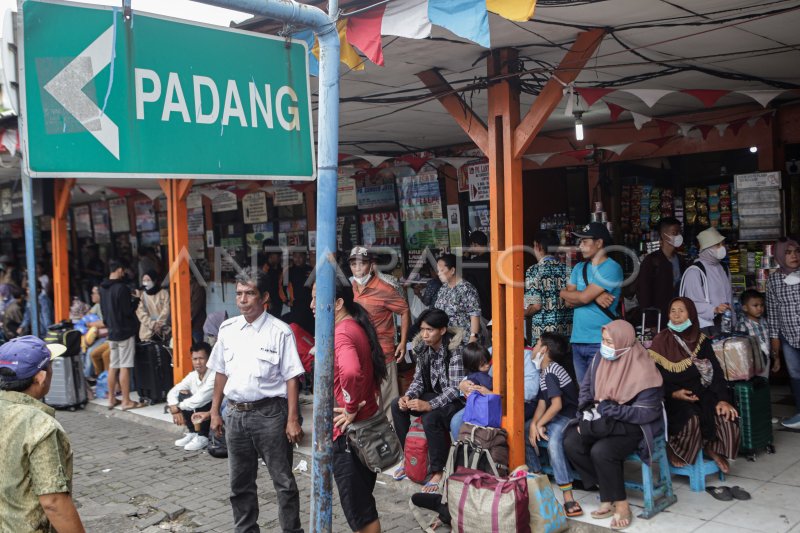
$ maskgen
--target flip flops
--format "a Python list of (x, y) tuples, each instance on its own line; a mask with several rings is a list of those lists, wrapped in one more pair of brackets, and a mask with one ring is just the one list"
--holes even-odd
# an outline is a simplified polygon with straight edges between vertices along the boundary
[(597, 510), (591, 512), (590, 515), (593, 519), (599, 520), (603, 519), (608, 518), (614, 515), (614, 506), (609, 506), (606, 510), (601, 508)]
[(716, 499), (720, 501), (733, 501), (733, 496), (730, 488), (725, 486), (716, 487), (708, 486), (705, 490)]
[(431, 494), (438, 493), (439, 491), (440, 485), (439, 487), (439, 482), (435, 482), (427, 481), (423, 486), (422, 492), (427, 494)]
[(147, 405), (139, 402), (133, 402), (133, 404), (128, 406), (121, 407), (122, 412), (123, 411), (127, 411), (129, 410), (142, 408), (146, 406)]
[(567, 517), (575, 517), (583, 515), (583, 510), (580, 505), (577, 501), (569, 501), (564, 503), (564, 507), (565, 513)]
[(736, 499), (742, 501), (751, 500), (751, 495), (746, 491), (738, 486), (733, 486), (730, 490), (732, 496)]
[(392, 475), (392, 478), (396, 481), (400, 481), (406, 478), (405, 470), (403, 466), (399, 467), (398, 467)]

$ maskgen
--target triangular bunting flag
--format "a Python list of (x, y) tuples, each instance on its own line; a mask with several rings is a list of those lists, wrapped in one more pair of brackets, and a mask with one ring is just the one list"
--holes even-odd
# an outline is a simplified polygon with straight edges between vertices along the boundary
[(681, 135), (685, 137), (689, 135), (689, 133), (694, 126), (694, 124), (688, 123), (679, 123), (676, 125), (678, 125)]
[(586, 102), (588, 107), (590, 107), (600, 99), (612, 92), (616, 89), (601, 88), (575, 87), (574, 89)]
[(428, 17), (432, 23), (442, 27), (461, 37), (476, 43), (487, 49), (491, 47), (488, 16), (486, 0), (428, 0)]
[(433, 161), (445, 163), (452, 166), (458, 170), (459, 172), (462, 167), (469, 162), (474, 160), (476, 158), (468, 157), (438, 157), (431, 160)]
[(774, 112), (763, 115), (763, 119), (765, 124), (768, 126), (770, 126), (774, 117)]
[(415, 39), (423, 39), (429, 37), (431, 33), (431, 22), (428, 16), (428, 0), (394, 0), (385, 4), (381, 28), (381, 35), (391, 35)]
[(643, 142), (655, 145), (659, 148), (663, 147), (666, 144), (674, 137), (666, 136), (665, 137), (661, 137), (659, 138), (646, 140), (640, 142)]
[(131, 195), (137, 190), (129, 188), (112, 187), (108, 187), (108, 189), (115, 193), (118, 196), (123, 198)]
[(622, 112), (626, 111), (626, 109), (616, 104), (609, 102), (605, 102), (609, 110), (612, 122), (616, 122), (621, 114)]
[(666, 135), (666, 134), (674, 125), (674, 123), (663, 119), (656, 119), (657, 125), (662, 136)]
[(91, 195), (95, 194), (95, 193), (104, 188), (104, 186), (100, 185), (92, 185), (82, 184), (78, 187), (80, 187), (84, 193)]
[(633, 117), (634, 124), (637, 130), (642, 130), (643, 125), (651, 121), (653, 118), (638, 113), (632, 112), (631, 113)]
[(414, 155), (408, 154), (396, 158), (397, 160), (405, 162), (409, 164), (413, 168), (415, 172), (419, 172), (419, 171), (431, 158), (419, 157)]
[(734, 136), (737, 136), (739, 132), (744, 125), (747, 121), (744, 119), (740, 119), (730, 123), (730, 128)]
[(756, 117), (752, 117), (748, 119), (747, 120), (746, 122), (749, 127), (754, 127), (760, 119), (762, 117), (758, 116)]
[(353, 157), (361, 158), (369, 162), (373, 167), (377, 167), (382, 163), (393, 158), (390, 156), (385, 156), (365, 154), (354, 154)]
[(146, 189), (138, 189), (138, 191), (146, 196), (151, 200), (154, 200), (165, 193), (160, 189)]
[(579, 161), (583, 161), (586, 156), (590, 155), (593, 151), (592, 149), (580, 149), (582, 150), (577, 150), (562, 152), (558, 154), (564, 156), (573, 158)]
[(506, 19), (514, 21), (523, 22), (530, 20), (533, 16), (536, 4), (536, 0), (486, 0), (487, 9), (492, 12)]
[[(340, 61), (353, 70), (360, 71), (365, 69), (364, 62), (351, 45), (347, 41), (346, 35), (347, 27), (347, 19), (342, 19), (336, 22), (340, 41)], [(312, 50), (313, 55), (318, 59), (320, 54), (318, 41), (316, 41)]]
[(713, 107), (720, 98), (730, 93), (730, 91), (726, 90), (700, 89), (685, 89), (680, 92), (693, 96), (703, 103), (705, 107)]
[(619, 157), (627, 148), (634, 143), (623, 143), (619, 144), (598, 147), (602, 150), (610, 151), (614, 153)]
[(717, 130), (720, 137), (723, 137), (729, 125), (729, 123), (723, 123), (715, 125), (715, 126)]
[(298, 32), (291, 35), (292, 38), (305, 41), (307, 44), (309, 52), (308, 55), (308, 61), (309, 75), (319, 77), (319, 64), (317, 55), (314, 55), (313, 51), (316, 45), (316, 36), (312, 30), (303, 30), (305, 31)]
[(675, 92), (671, 90), (649, 89), (621, 89), (621, 91), (634, 95), (644, 102), (648, 107), (652, 108), (660, 99), (669, 94)]
[(709, 134), (714, 127), (713, 125), (697, 125), (696, 127), (700, 130), (703, 140), (706, 140)]
[(775, 98), (782, 94), (785, 90), (776, 89), (778, 90), (740, 90), (735, 92), (749, 97), (757, 102), (765, 108)]
[(524, 158), (532, 161), (541, 166), (548, 160), (557, 153), (541, 153), (539, 154), (533, 154), (525, 155)]
[(384, 66), (384, 59), (382, 50), (381, 33), (382, 22), (385, 6), (383, 5), (368, 10), (361, 14), (347, 19), (347, 39), (349, 43), (357, 48), (371, 61), (377, 65)]

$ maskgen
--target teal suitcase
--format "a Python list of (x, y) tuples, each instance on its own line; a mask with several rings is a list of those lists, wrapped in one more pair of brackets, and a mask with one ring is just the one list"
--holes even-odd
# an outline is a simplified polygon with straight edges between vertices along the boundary
[(740, 452), (750, 461), (755, 461), (756, 452), (763, 449), (770, 453), (775, 453), (773, 441), (770, 388), (767, 380), (761, 376), (745, 381), (731, 382), (734, 398), (740, 417)]

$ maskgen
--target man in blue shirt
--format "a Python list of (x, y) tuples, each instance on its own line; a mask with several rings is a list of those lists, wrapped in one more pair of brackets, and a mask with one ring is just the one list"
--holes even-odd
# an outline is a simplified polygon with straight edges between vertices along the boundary
[(592, 222), (573, 234), (580, 240), (579, 249), (585, 261), (577, 264), (573, 269), (567, 288), (561, 291), (560, 295), (569, 307), (574, 307), (573, 325), (571, 339), (573, 362), (578, 383), (582, 383), (584, 375), (594, 356), (600, 348), (602, 326), (617, 318), (620, 290), (623, 280), (623, 271), (619, 264), (606, 256), (605, 247), (612, 245), (611, 237), (604, 223)]

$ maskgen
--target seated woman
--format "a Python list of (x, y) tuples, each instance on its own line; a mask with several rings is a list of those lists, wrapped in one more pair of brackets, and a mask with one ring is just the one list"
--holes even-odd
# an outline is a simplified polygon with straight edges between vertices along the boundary
[(651, 462), (650, 450), (654, 447), (655, 436), (663, 432), (662, 412), (663, 380), (646, 350), (636, 339), (634, 329), (628, 322), (616, 320), (603, 327), (601, 350), (595, 356), (580, 386), (578, 419), (571, 422), (564, 435), (564, 447), (567, 457), (587, 487), (599, 485), (601, 506), (591, 513), (592, 518), (600, 519), (612, 516), (611, 530), (623, 530), (631, 524), (632, 515), (625, 491), (623, 467), (625, 459), (630, 453), (637, 452), (646, 464)]
[(140, 295), (140, 301), (136, 313), (140, 323), (139, 337), (142, 342), (153, 341), (161, 341), (166, 342), (171, 332), (169, 291), (160, 285), (156, 271), (149, 271), (142, 276), (142, 283), (143, 289)]
[(731, 404), (722, 370), (714, 353), (711, 342), (700, 330), (697, 311), (693, 302), (687, 298), (675, 298), (670, 305), (668, 329), (662, 330), (654, 339), (650, 353), (664, 379), (669, 440), (668, 451), (671, 463), (676, 467), (694, 463), (702, 446), (706, 454), (716, 462), (722, 472), (727, 473), (729, 469), (728, 460), (736, 457), (739, 446), (739, 428), (735, 421), (738, 414)]

